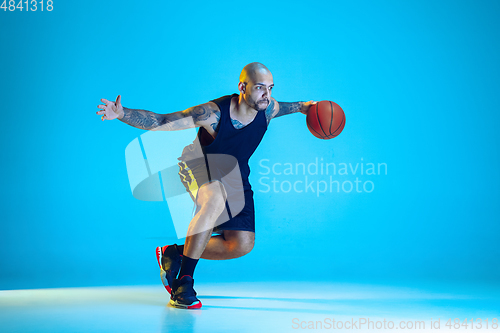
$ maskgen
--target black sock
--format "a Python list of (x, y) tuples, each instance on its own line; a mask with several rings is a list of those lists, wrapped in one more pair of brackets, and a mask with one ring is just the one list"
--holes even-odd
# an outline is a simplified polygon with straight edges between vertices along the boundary
[(177, 245), (177, 248), (180, 255), (184, 255), (183, 254), (184, 245)]
[(194, 271), (197, 263), (199, 259), (195, 259), (188, 257), (184, 255), (182, 258), (181, 267), (180, 272), (178, 276), (179, 280), (182, 276), (186, 275), (190, 275), (192, 277), (193, 277)]

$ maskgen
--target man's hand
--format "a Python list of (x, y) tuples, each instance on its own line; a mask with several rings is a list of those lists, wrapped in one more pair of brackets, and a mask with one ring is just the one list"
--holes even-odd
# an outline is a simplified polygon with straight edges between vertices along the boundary
[(310, 107), (318, 102), (314, 101), (310, 100), (312, 101), (302, 103), (302, 106), (300, 112), (307, 115), (308, 112)]
[(96, 114), (101, 115), (102, 115), (101, 120), (111, 120), (116, 118), (120, 119), (123, 117), (124, 113), (123, 108), (121, 104), (121, 95), (118, 95), (118, 96), (115, 102), (109, 101), (105, 99), (101, 99), (101, 101), (106, 104), (102, 104), (98, 105), (98, 108), (103, 110), (96, 112)]

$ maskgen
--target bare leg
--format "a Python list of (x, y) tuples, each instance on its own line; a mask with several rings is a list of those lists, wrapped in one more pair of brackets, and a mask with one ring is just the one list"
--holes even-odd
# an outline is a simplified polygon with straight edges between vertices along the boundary
[(198, 191), (198, 204), (202, 207), (191, 221), (189, 225), (188, 232), (184, 246), (183, 254), (193, 259), (199, 259), (201, 256), (211, 236), (214, 225), (218, 217), (223, 211), (225, 207), (225, 203), (226, 193), (221, 183), (217, 181), (202, 185)]
[(254, 245), (255, 233), (250, 231), (230, 230), (225, 230), (224, 235), (212, 236), (209, 241), (201, 257), (201, 258), (213, 260), (221, 260), (237, 258), (242, 256), (250, 252)]
[(215, 260), (219, 260), (236, 258), (244, 255), (252, 250), (254, 243), (254, 233), (247, 231), (225, 230), (223, 235), (210, 237), (216, 220), (225, 208), (225, 201), (226, 195), (224, 186), (218, 181), (205, 184), (198, 190), (198, 202), (201, 206), (200, 210), (191, 221), (188, 230), (188, 235), (185, 242), (183, 254), (188, 257), (195, 259), (201, 258)]

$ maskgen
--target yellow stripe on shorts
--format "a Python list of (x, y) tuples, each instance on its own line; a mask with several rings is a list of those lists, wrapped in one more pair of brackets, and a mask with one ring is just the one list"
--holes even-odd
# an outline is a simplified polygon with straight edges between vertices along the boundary
[(199, 188), (198, 184), (193, 174), (191, 169), (187, 166), (186, 162), (182, 161), (178, 163), (178, 164), (180, 168), (179, 174), (181, 177), (181, 181), (184, 183), (188, 190), (191, 196), (193, 201), (195, 201), (196, 200), (197, 192)]

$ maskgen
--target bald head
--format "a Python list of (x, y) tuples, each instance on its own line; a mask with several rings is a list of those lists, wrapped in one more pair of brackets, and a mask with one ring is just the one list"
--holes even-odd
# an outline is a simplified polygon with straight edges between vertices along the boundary
[(255, 83), (262, 76), (270, 76), (272, 79), (272, 75), (271, 73), (267, 67), (261, 63), (257, 62), (253, 62), (246, 65), (241, 72), (239, 80), (244, 83), (250, 83), (248, 82)]
[(268, 68), (261, 63), (257, 62), (253, 62), (245, 66), (242, 71), (240, 77), (240, 81), (238, 85), (240, 93), (240, 101), (244, 101), (247, 106), (257, 111), (265, 111), (270, 104), (271, 98), (271, 90), (274, 88), (273, 77)]

